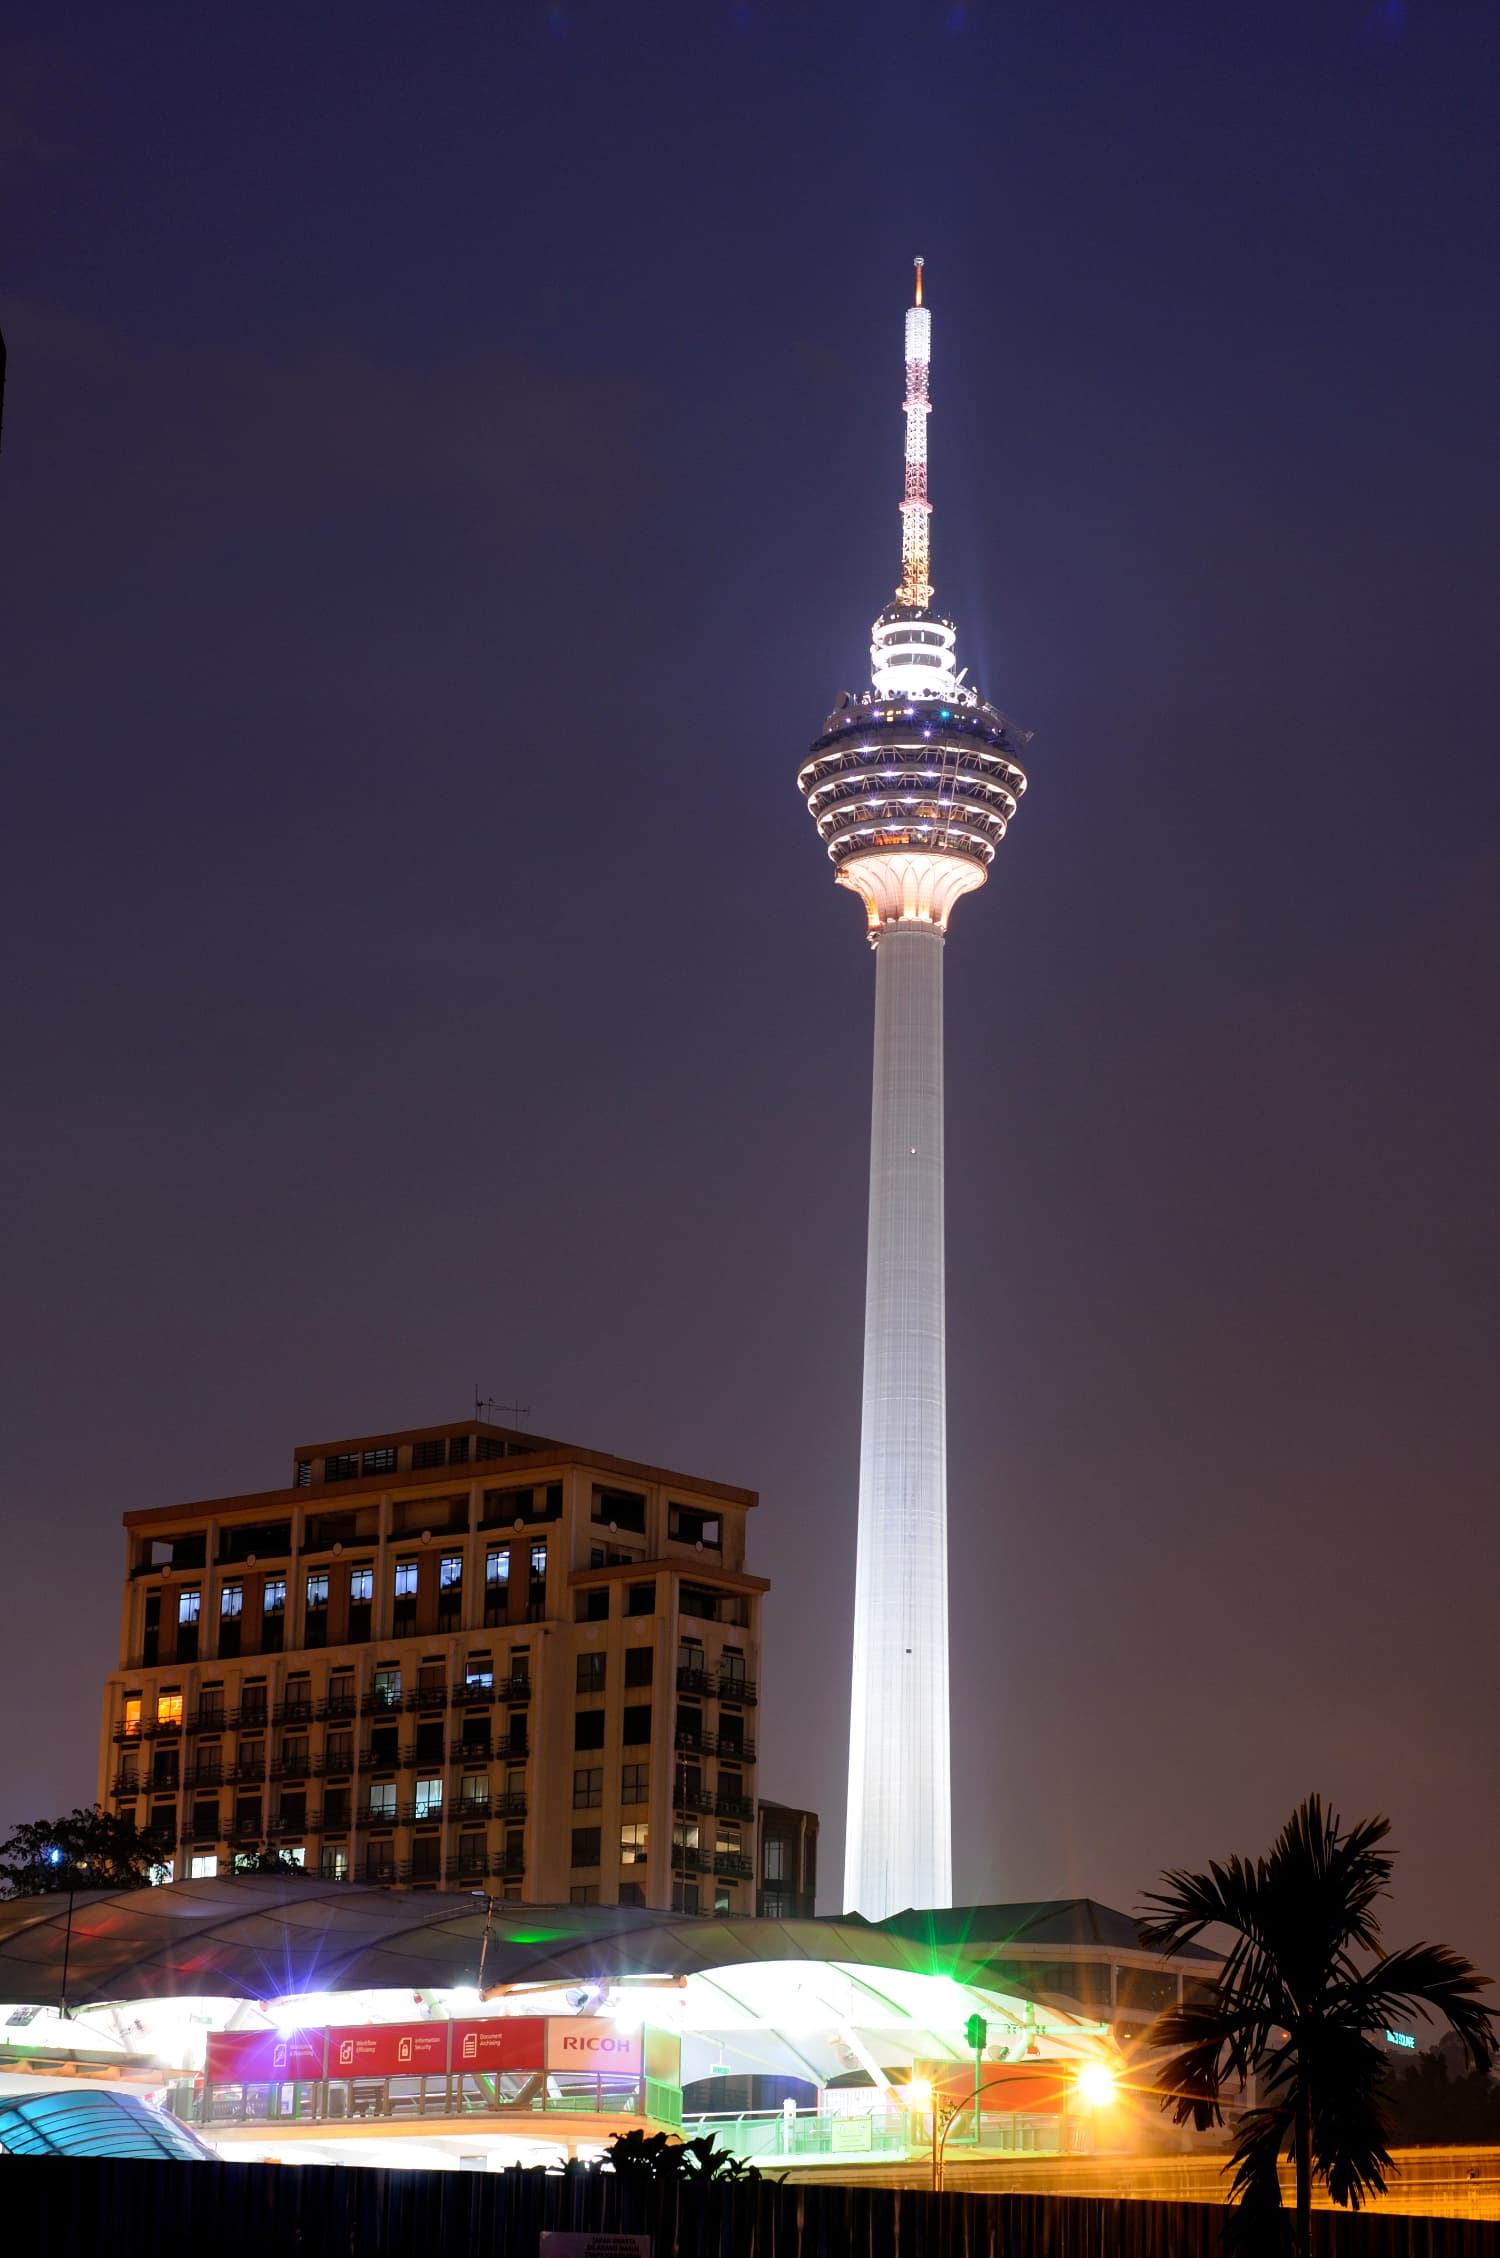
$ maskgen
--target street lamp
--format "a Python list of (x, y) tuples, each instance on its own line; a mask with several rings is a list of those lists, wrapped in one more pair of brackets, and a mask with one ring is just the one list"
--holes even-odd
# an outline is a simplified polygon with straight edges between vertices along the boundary
[(60, 1846), (52, 1845), (44, 1853), (44, 1862), (55, 1869), (66, 1865), (68, 1876), (64, 1950), (60, 1984), (59, 2011), (60, 2019), (69, 2019), (67, 1996), (74, 1900), (78, 1874), (87, 1872), (88, 1860), (70, 1860)]

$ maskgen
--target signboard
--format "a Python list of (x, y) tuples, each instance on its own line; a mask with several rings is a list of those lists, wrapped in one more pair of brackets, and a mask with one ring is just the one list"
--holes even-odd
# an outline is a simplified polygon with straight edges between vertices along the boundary
[(652, 2240), (649, 2235), (629, 2233), (609, 2232), (543, 2230), (540, 2236), (540, 2258), (652, 2258)]
[(1384, 2035), (1388, 2045), (1401, 2049), (1416, 2050), (1415, 2035), (1386, 2028)]
[(830, 2128), (830, 2149), (833, 2154), (871, 2150), (873, 2142), (872, 2119), (867, 2115), (833, 2118)]
[(451, 2069), (456, 2073), (495, 2074), (507, 2071), (541, 2071), (545, 2065), (545, 2019), (540, 2017), (496, 2017), (472, 2021), (454, 2021), (449, 2027), (452, 2033)]
[(294, 2080), (319, 2080), (325, 2075), (325, 2032), (321, 2029), (280, 2032), (273, 2029), (208, 2034), (205, 2074), (206, 2083), (270, 2083)]
[(642, 2040), (640, 2030), (626, 2031), (606, 2017), (551, 2018), (547, 2019), (546, 2066), (548, 2071), (582, 2070), (591, 2074), (612, 2073), (640, 2076), (642, 2064)]
[(327, 2074), (330, 2078), (444, 2075), (448, 2067), (448, 2023), (423, 2023), (335, 2027), (328, 2032)]

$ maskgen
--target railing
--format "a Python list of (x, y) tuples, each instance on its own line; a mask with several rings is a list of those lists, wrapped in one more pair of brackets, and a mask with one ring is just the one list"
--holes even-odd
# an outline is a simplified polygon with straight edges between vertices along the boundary
[(715, 1796), (712, 1790), (701, 1786), (693, 1788), (679, 1788), (674, 1794), (674, 1806), (678, 1808), (711, 1813), (715, 1807)]
[[(542, 2115), (647, 2116), (647, 2082), (628, 2075), (569, 2073), (548, 2075), (538, 2070), (481, 2076), (457, 2071), (426, 2076), (337, 2078), (291, 2083), (204, 2086), (193, 2121), (204, 2125), (291, 2120), (302, 2122), (459, 2117), (531, 2118)], [(651, 2113), (667, 2124), (680, 2122), (680, 2091), (652, 2082), (649, 2091)], [(378, 1876), (380, 1880), (412, 1879), (404, 1870)]]
[(755, 1812), (755, 1803), (753, 1798), (721, 1792), (715, 1798), (715, 1808), (719, 1816), (744, 1819), (753, 1819)]
[(720, 1699), (755, 1704), (758, 1698), (757, 1683), (754, 1679), (738, 1677), (726, 1672), (720, 1672), (717, 1691)]
[(677, 1691), (704, 1696), (711, 1696), (715, 1690), (715, 1683), (707, 1669), (694, 1666), (679, 1666), (676, 1673)]
[(720, 1853), (715, 1854), (712, 1864), (716, 1876), (741, 1879), (752, 1879), (754, 1872), (753, 1861), (742, 1853)]
[(298, 1723), (307, 1724), (313, 1721), (315, 1710), (314, 1701), (310, 1695), (278, 1700), (273, 1709), (273, 1722), (277, 1724)]

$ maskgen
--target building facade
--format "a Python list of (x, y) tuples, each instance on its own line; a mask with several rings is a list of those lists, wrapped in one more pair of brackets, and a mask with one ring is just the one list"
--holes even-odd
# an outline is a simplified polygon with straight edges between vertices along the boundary
[(758, 1810), (759, 1860), (758, 1914), (774, 1919), (813, 1918), (816, 1912), (818, 1820), (816, 1812), (762, 1801)]
[(481, 1888), (520, 1902), (637, 1905), (694, 1913), (753, 1913), (758, 1872), (756, 1707), (763, 1580), (744, 1570), (746, 1522), (756, 1494), (479, 1422), (304, 1446), (284, 1490), (129, 1513), (119, 1666), (105, 1688), (98, 1799), (153, 1832), (175, 1877), (208, 1877), (270, 1847), (328, 1876), (428, 1888)]

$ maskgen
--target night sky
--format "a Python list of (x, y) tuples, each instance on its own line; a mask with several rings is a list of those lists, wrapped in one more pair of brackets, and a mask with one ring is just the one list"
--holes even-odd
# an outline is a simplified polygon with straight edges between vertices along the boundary
[(135, 9), (22, 1), (11, 10), (0, 129), (10, 367), (0, 468), (0, 726), (8, 759), (4, 1656), (11, 1717), (0, 1820), (93, 1795), (99, 1687), (117, 1638), (121, 1510), (282, 1483), (294, 1443), (464, 1417), (477, 1384), (548, 1433), (759, 1489), (751, 1563), (774, 1579), (763, 1668), (762, 1790), (824, 1813), (824, 1907), (839, 1894), (856, 1483), (873, 969), (854, 898), (835, 888), (793, 779), (836, 694), (866, 684), (868, 628), (899, 570), (901, 320), (918, 251), (934, 313), (934, 579), (982, 690), (1033, 731), (1030, 792), (984, 893), (958, 907), (948, 954), (949, 1323), (957, 1895), (964, 1901), (1084, 1893), (1129, 1906), (1165, 1865), (1261, 1847), (1304, 1791), (1397, 1821), (1396, 1941), (1436, 1934), (1500, 1972), (1496, 1766), (1500, 775), (1496, 670), (1500, 13), (1486, 0), (1156, 0), (745, 0)]

